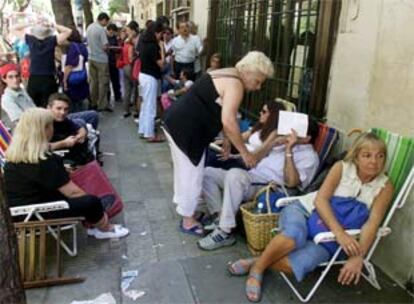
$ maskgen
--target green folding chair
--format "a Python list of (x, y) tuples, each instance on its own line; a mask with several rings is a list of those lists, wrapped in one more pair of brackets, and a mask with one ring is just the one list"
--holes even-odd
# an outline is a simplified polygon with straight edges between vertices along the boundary
[[(414, 138), (404, 137), (386, 130), (377, 128), (370, 130), (384, 140), (387, 146), (388, 157), (385, 168), (388, 175), (395, 189), (395, 192), (391, 206), (382, 224), (378, 230), (376, 238), (364, 259), (364, 271), (362, 275), (374, 288), (381, 289), (377, 279), (375, 269), (371, 261), (372, 256), (376, 249), (381, 239), (391, 233), (390, 222), (395, 212), (403, 207), (414, 184)], [(345, 264), (344, 260), (337, 260), (341, 250), (340, 246), (329, 261), (320, 265), (323, 269), (318, 279), (307, 295), (303, 296), (295, 286), (289, 277), (282, 272), (279, 272), (301, 302), (308, 302), (312, 297), (319, 287), (333, 265), (338, 264)], [(314, 236), (314, 243), (319, 243), (335, 241), (335, 237), (332, 232), (324, 232)], [(284, 206), (301, 197), (300, 196), (279, 199), (277, 203), (278, 208)], [(347, 230), (347, 233), (356, 237), (360, 235), (361, 229), (355, 229), (351, 230)]]

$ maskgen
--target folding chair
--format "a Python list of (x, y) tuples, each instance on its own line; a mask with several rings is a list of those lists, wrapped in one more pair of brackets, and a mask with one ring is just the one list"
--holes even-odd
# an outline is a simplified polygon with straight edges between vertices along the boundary
[[(62, 210), (69, 209), (69, 204), (65, 201), (56, 201), (54, 202), (43, 203), (39, 204), (27, 205), (9, 208), (12, 216), (26, 216), (22, 223), (26, 223), (33, 219), (41, 221), (45, 221), (41, 214), (41, 213), (57, 211)], [(77, 224), (84, 219), (80, 218), (76, 218), (79, 219), (73, 223), (65, 225), (60, 225), (60, 231), (72, 230), (72, 247), (69, 247), (60, 237), (53, 226), (48, 225), (46, 226), (47, 230), (56, 240), (65, 251), (68, 255), (73, 257), (77, 255)], [(60, 220), (64, 221), (64, 218)]]
[(4, 122), (0, 121), (0, 164), (1, 168), (3, 168), (5, 164), (5, 152), (11, 141), (11, 135), (7, 128), (3, 123)]
[[(34, 288), (39, 287), (74, 283), (83, 282), (86, 278), (77, 276), (63, 276), (60, 240), (61, 236), (61, 228), (66, 226), (75, 225), (79, 222), (80, 218), (64, 218), (62, 219), (55, 219), (40, 221), (32, 221), (15, 223), (15, 227), (18, 240), (20, 273), (24, 284), (24, 288)], [(47, 239), (46, 235), (49, 227), (54, 227), (54, 232), (58, 241), (56, 244), (56, 275), (50, 276), (46, 266), (46, 260), (49, 255), (46, 251), (51, 247), (46, 245)]]
[(334, 128), (330, 127), (327, 125), (322, 123), (318, 123), (319, 129), (318, 137), (315, 140), (314, 147), (319, 157), (320, 162), (318, 167), (317, 174), (321, 172), (322, 169), (325, 165), (326, 161), (337, 141), (339, 137), (339, 131)]
[[(414, 139), (401, 136), (382, 129), (373, 129), (372, 131), (380, 137), (386, 142), (389, 156), (385, 167), (389, 177), (395, 187), (395, 192), (392, 204), (381, 226), (378, 230), (376, 238), (364, 259), (364, 267), (365, 271), (362, 275), (374, 288), (381, 289), (376, 277), (375, 269), (371, 261), (372, 256), (376, 249), (381, 238), (391, 233), (391, 229), (389, 224), (396, 210), (403, 207), (414, 184)], [(307, 295), (303, 296), (294, 285), (287, 275), (282, 272), (279, 272), (301, 302), (308, 302), (319, 287), (333, 265), (338, 264), (343, 264), (347, 261), (337, 261), (338, 257), (342, 249), (339, 247), (331, 258), (329, 262), (319, 265), (324, 268), (315, 284), (308, 293)], [(327, 242), (335, 241), (335, 237), (332, 232), (323, 232), (313, 237), (316, 244)], [(293, 197), (278, 199), (277, 206), (282, 207), (301, 197), (297, 196)], [(361, 231), (360, 229), (347, 230), (347, 233), (353, 236), (358, 237)]]
[[(27, 205), (16, 207), (11, 207), (10, 210), (12, 216), (26, 216), (23, 222), (29, 222), (34, 216), (37, 220), (44, 221), (44, 219), (41, 215), (41, 213), (67, 209), (69, 208), (68, 203), (64, 201), (58, 201), (56, 202), (51, 202), (39, 204), (31, 205)], [(0, 166), (2, 170), (6, 162), (5, 159), (5, 153), (12, 139), (12, 137), (6, 126), (0, 120)], [(63, 249), (72, 257), (77, 255), (77, 223), (64, 226), (60, 228), (62, 231), (67, 230), (73, 230), (73, 237), (72, 248), (69, 247), (63, 240), (59, 239), (59, 241)], [(53, 227), (47, 226), (48, 231), (57, 241), (57, 234)]]

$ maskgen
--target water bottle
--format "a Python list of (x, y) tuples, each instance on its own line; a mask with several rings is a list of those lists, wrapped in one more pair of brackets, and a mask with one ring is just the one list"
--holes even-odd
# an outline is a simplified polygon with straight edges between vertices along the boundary
[(265, 211), (265, 207), (263, 202), (258, 202), (254, 213), (258, 214), (262, 214), (266, 213)]

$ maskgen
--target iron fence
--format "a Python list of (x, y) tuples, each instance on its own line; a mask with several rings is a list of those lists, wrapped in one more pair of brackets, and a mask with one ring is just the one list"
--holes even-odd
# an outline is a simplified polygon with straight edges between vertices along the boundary
[(249, 118), (255, 118), (264, 101), (278, 97), (295, 103), (300, 111), (322, 119), (323, 112), (315, 113), (310, 107), (313, 90), (315, 61), (315, 52), (319, 39), (317, 41), (319, 16), (321, 11), (320, 6), (326, 0), (224, 0), (216, 1), (212, 0), (210, 4), (210, 15), (209, 42), (213, 47), (215, 52), (219, 52), (222, 56), (224, 65), (229, 66), (233, 65), (250, 50), (258, 50), (263, 52), (273, 61), (275, 68), (275, 76), (267, 81), (264, 87), (260, 92), (248, 94), (243, 103), (242, 110)]

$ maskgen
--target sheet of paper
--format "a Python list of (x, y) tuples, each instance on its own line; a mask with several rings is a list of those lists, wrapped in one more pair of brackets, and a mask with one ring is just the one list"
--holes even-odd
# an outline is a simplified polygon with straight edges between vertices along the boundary
[(287, 135), (291, 133), (291, 129), (294, 129), (297, 133), (299, 137), (306, 137), (307, 133), (308, 125), (308, 115), (306, 114), (294, 112), (284, 111), (280, 111), (279, 114), (278, 128), (277, 129), (279, 135)]

